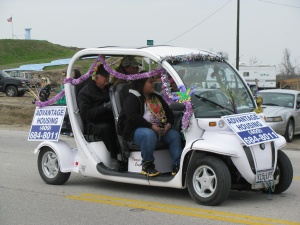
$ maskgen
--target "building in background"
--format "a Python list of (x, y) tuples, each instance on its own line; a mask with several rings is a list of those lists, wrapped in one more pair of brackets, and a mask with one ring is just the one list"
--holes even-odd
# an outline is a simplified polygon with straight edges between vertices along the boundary
[(31, 29), (33, 28), (25, 28), (25, 40), (30, 40), (31, 38)]
[(276, 88), (276, 66), (266, 65), (252, 65), (240, 64), (239, 68), (239, 72), (250, 86), (251, 88), (255, 88), (259, 90), (263, 89), (267, 89)]

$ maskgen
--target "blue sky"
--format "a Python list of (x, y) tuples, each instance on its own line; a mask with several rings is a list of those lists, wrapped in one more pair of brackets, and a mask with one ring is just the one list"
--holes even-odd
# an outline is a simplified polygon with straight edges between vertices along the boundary
[[(65, 46), (86, 47), (111, 46), (145, 46), (147, 38), (154, 40), (154, 44), (163, 44), (167, 43), (171, 45), (227, 52), (231, 61), (235, 66), (236, 36), (236, 0), (215, 0), (211, 1), (205, 0), (148, 0), (85, 0), (0, 0), (0, 39), (8, 39), (12, 37), (11, 24), (15, 35), (18, 39), (25, 39), (25, 28), (31, 28), (31, 39), (44, 40)], [(256, 0), (240, 0), (240, 61), (249, 63), (250, 58), (256, 57), (261, 64), (279, 65), (282, 60), (284, 48), (288, 48), (291, 52), (292, 63), (300, 65), (300, 0), (272, 0), (268, 1)], [(168, 42), (198, 24), (200, 24), (190, 31), (178, 38), (170, 42)], [(11, 15), (13, 19), (13, 24), (6, 22)]]

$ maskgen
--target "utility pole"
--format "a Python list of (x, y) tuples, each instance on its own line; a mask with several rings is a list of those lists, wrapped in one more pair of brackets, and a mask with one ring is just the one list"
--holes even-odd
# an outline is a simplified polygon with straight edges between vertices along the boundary
[(239, 23), (240, 7), (240, 0), (237, 0), (237, 26), (236, 41), (236, 69), (239, 70)]

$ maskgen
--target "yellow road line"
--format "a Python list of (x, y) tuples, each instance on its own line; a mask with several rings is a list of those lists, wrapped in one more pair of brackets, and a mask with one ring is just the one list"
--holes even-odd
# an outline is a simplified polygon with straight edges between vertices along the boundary
[(165, 204), (157, 202), (153, 202), (122, 198), (107, 196), (92, 194), (82, 194), (78, 196), (65, 196), (69, 199), (99, 203), (111, 205), (142, 209), (159, 212), (186, 216), (193, 217), (203, 218), (207, 219), (214, 220), (229, 222), (243, 224), (255, 225), (260, 224), (281, 224), (296, 225), (300, 225), (300, 222), (295, 222), (283, 220), (253, 216), (248, 215), (217, 211), (215, 210), (211, 210), (181, 206), (177, 205)]
[(300, 176), (295, 176), (294, 175), (293, 180), (300, 180)]

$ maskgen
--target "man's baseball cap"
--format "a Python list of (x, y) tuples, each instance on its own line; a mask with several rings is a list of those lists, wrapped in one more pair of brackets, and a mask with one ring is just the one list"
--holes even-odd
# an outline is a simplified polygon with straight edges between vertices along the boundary
[(139, 64), (135, 58), (134, 56), (125, 56), (122, 61), (122, 66), (125, 67), (129, 66), (134, 67), (138, 67), (139, 65)]
[(98, 66), (96, 71), (96, 75), (101, 75), (105, 77), (109, 76), (110, 74), (110, 73), (106, 71), (103, 65), (104, 64), (102, 64)]

